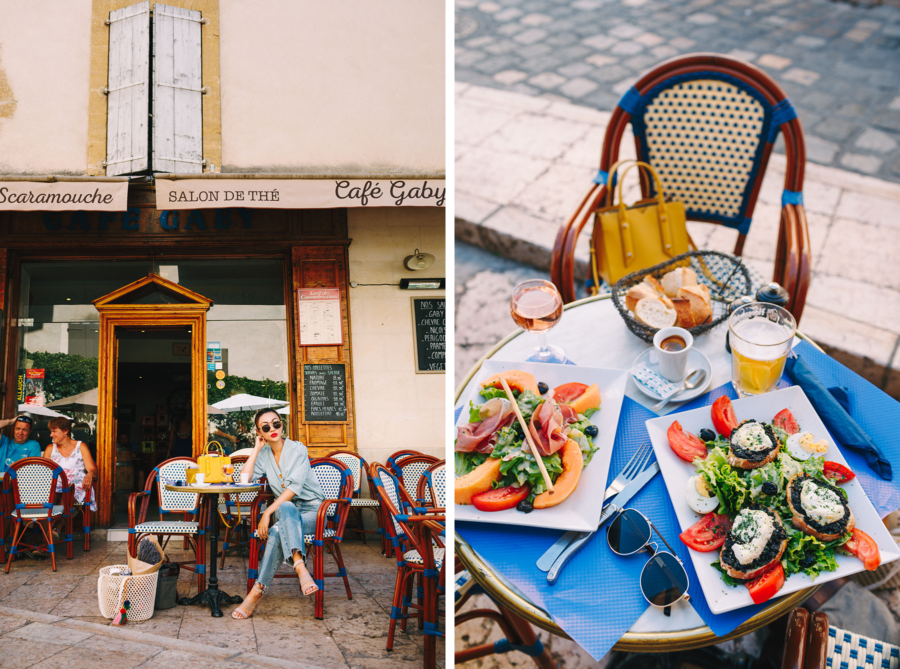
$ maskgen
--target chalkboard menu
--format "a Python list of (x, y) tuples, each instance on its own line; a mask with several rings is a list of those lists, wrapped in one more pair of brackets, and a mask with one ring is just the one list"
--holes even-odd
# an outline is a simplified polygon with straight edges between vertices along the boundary
[(446, 329), (445, 320), (445, 298), (412, 298), (416, 373), (444, 373), (446, 349), (445, 338)]
[(346, 366), (342, 363), (322, 363), (320, 364), (303, 364), (303, 375), (304, 399), (303, 405), (304, 422), (308, 423), (323, 422), (347, 422)]

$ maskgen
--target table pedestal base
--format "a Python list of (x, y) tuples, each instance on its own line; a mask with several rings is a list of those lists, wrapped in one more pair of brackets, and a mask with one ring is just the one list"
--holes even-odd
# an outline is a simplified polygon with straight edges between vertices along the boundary
[(204, 604), (209, 605), (212, 617), (222, 617), (221, 605), (241, 604), (243, 600), (243, 597), (229, 595), (222, 590), (208, 588), (192, 598), (183, 597), (178, 600), (178, 605), (191, 605)]

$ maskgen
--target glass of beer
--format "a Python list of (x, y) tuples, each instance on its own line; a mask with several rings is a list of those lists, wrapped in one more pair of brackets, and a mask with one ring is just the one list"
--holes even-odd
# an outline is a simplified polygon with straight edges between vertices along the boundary
[(563, 301), (553, 282), (535, 279), (519, 283), (513, 290), (510, 306), (511, 315), (516, 324), (523, 329), (538, 334), (538, 346), (529, 354), (528, 361), (551, 363), (566, 363), (566, 355), (561, 347), (547, 343), (546, 333), (559, 322), (563, 311)]
[(740, 398), (769, 392), (775, 389), (783, 373), (785, 362), (792, 346), (792, 341), (796, 331), (796, 322), (791, 313), (779, 306), (767, 303), (753, 302), (739, 307), (732, 312), (729, 319), (729, 328), (732, 353), (732, 383)]

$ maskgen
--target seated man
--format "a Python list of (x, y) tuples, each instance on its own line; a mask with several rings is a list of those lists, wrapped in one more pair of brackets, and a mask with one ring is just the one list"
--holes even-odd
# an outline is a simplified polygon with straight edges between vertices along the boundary
[(12, 441), (6, 435), (0, 435), (0, 467), (11, 465), (12, 463), (27, 457), (41, 457), (41, 450), (38, 442), (29, 438), (33, 425), (33, 419), (25, 415), (20, 415), (12, 419), (0, 419), (0, 428), (4, 428), (10, 424), (14, 424)]

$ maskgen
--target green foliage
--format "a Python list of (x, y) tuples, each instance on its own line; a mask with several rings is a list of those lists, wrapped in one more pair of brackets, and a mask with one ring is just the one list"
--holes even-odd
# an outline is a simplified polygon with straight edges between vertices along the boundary
[(98, 358), (87, 358), (73, 354), (62, 353), (30, 352), (23, 349), (23, 358), (33, 361), (32, 369), (45, 369), (44, 389), (46, 401), (50, 402), (90, 390), (98, 386)]
[(208, 401), (210, 405), (237, 394), (244, 393), (260, 397), (278, 400), (288, 400), (287, 383), (268, 379), (258, 380), (240, 376), (227, 376), (223, 379), (225, 383), (224, 388), (220, 389), (216, 387), (216, 380), (214, 372), (208, 372)]

